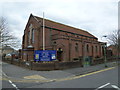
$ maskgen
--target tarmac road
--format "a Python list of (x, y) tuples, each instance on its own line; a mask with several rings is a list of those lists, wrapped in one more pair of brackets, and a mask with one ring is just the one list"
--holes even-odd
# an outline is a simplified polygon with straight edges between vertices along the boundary
[[(118, 75), (117, 71), (118, 73), (118, 68), (116, 67), (114, 68), (112, 68), (108, 70), (97, 73), (93, 74), (95, 73), (92, 74), (88, 73), (90, 74), (86, 74), (82, 77), (76, 76), (76, 79), (73, 78), (73, 79), (70, 78), (66, 80), (67, 79), (60, 80), (62, 81), (57, 80), (53, 82), (41, 84), (36, 85), (32, 85), (25, 88), (47, 88), (45, 87), (50, 88), (95, 88), (92, 90), (96, 90), (94, 89), (99, 90), (101, 88), (113, 88), (113, 90), (120, 90), (118, 87)], [(117, 89), (114, 88), (116, 87)]]
[[(7, 63), (3, 63), (3, 67), (2, 74), (3, 75), (2, 80), (2, 88), (14, 88), (16, 90), (22, 90), (19, 88), (89, 88), (88, 90), (92, 89), (90, 90), (104, 90), (101, 88), (111, 88), (113, 90), (120, 90), (119, 88), (118, 81), (118, 66), (114, 66), (106, 68), (101, 68), (101, 70), (96, 71), (87, 73), (87, 74), (80, 75), (79, 70), (81, 70), (80, 68), (76, 68), (67, 70), (63, 70), (49, 71), (33, 71), (26, 69), (13, 65)], [(102, 65), (100, 66), (92, 67), (94, 68), (98, 68), (102, 67)], [(75, 72), (75, 73), (72, 72), (76, 71)], [(88, 68), (90, 68), (89, 66)]]

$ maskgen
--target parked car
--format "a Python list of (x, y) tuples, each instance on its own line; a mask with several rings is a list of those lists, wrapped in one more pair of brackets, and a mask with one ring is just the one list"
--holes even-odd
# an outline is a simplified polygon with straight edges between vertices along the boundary
[(7, 54), (6, 53), (5, 59), (13, 59), (11, 58), (15, 59), (18, 59), (19, 55), (18, 57), (18, 53), (13, 53), (15, 52)]
[(12, 58), (12, 54), (8, 53), (10, 54), (6, 54), (5, 59), (11, 59)]

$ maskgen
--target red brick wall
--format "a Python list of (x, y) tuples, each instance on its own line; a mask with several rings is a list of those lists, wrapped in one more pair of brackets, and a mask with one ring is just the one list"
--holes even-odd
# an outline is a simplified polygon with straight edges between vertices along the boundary
[[(102, 51), (100, 47), (101, 47), (101, 43), (98, 42), (96, 37), (95, 37), (91, 34), (85, 31), (81, 30), (71, 27), (48, 20), (45, 20), (45, 26), (50, 27), (50, 28), (45, 28), (45, 41), (46, 49), (49, 50), (56, 50), (60, 48), (63, 50), (61, 61), (71, 61), (75, 58), (77, 58), (83, 56), (90, 56), (97, 57), (97, 56), (101, 57), (102, 55)], [(42, 19), (40, 18), (35, 17), (31, 15), (29, 19), (24, 32), (24, 38), (23, 36), (24, 41), (23, 44), (23, 49), (26, 49), (26, 51), (23, 50), (22, 53), (29, 55), (28, 60), (30, 60), (34, 59), (33, 57), (34, 50), (41, 50), (42, 48), (43, 38), (42, 33)], [(35, 29), (34, 34), (34, 43), (32, 43), (30, 42), (34, 49), (33, 50), (33, 51), (29, 51), (27, 47), (28, 47), (28, 36), (29, 28), (30, 24), (32, 24), (34, 29)], [(90, 37), (79, 36), (80, 35), (74, 35), (73, 33), (89, 36)], [(26, 60), (27, 58), (24, 54), (22, 60)], [(86, 51), (88, 50), (84, 48), (88, 46), (89, 52)], [(93, 54), (92, 51), (92, 45), (93, 47)], [(97, 47), (97, 53), (96, 50), (96, 45)], [(91, 37), (94, 37), (92, 38), (88, 38)], [(39, 21), (39, 22), (37, 21), (38, 19)], [(51, 27), (53, 29), (50, 29)], [(64, 32), (67, 31), (69, 32)], [(70, 32), (72, 33), (67, 33)], [(57, 43), (54, 43), (55, 42)]]
[[(112, 51), (113, 56), (117, 56), (118, 54), (118, 48), (112, 45), (110, 45), (107, 49)], [(119, 55), (120, 57), (120, 52)]]

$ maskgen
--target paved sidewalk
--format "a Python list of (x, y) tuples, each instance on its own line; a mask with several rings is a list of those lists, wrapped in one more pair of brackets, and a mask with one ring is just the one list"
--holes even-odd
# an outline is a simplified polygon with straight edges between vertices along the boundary
[(75, 68), (64, 70), (62, 71), (68, 72), (75, 75), (80, 75), (85, 74), (91, 72), (97, 71), (103, 69), (115, 66), (117, 65), (117, 62), (111, 62), (107, 63), (107, 65), (109, 67), (105, 67), (105, 64), (101, 64), (92, 66), (81, 67), (79, 68)]

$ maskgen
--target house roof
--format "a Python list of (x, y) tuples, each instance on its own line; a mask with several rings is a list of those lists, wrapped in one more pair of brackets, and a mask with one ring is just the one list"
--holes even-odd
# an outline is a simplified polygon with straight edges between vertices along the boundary
[(1, 49), (5, 50), (15, 50), (13, 48), (9, 46), (6, 46)]
[[(80, 29), (70, 26), (60, 23), (56, 22), (51, 20), (45, 19), (45, 26), (57, 29), (69, 32), (71, 32), (79, 34), (86, 36), (91, 37), (95, 39), (96, 39), (98, 38), (88, 32), (84, 30)], [(32, 15), (38, 22), (42, 22), (42, 20), (43, 18), (36, 16)]]
[(117, 46), (113, 45), (110, 45), (106, 48), (115, 48)]

